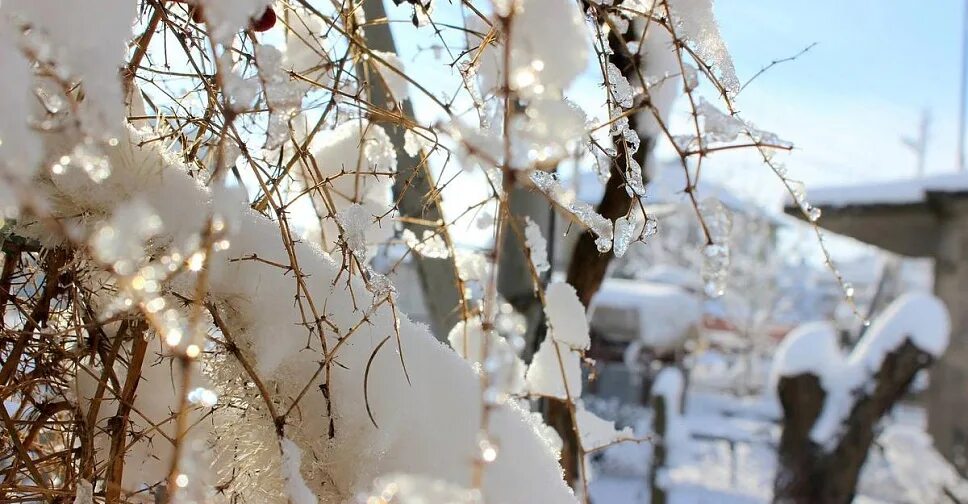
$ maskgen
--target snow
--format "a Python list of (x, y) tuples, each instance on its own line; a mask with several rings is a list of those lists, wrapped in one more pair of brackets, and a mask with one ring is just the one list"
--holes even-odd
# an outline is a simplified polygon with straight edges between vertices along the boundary
[(272, 0), (198, 0), (203, 7), (204, 18), (213, 39), (226, 47), (231, 47), (233, 35), (249, 27), (250, 18), (259, 17), (270, 4)]
[(410, 229), (404, 229), (401, 235), (401, 237), (408, 247), (416, 253), (424, 257), (431, 258), (445, 259), (450, 256), (450, 252), (445, 241), (439, 233), (429, 229), (423, 230), (423, 239), (418, 239), (416, 235)]
[(931, 437), (921, 428), (908, 425), (899, 424), (889, 426), (879, 437), (879, 445), (883, 450), (884, 457), (891, 469), (891, 475), (896, 478), (906, 498), (911, 502), (944, 502), (949, 498), (945, 492), (949, 492), (962, 502), (968, 499), (968, 482), (959, 475), (952, 465), (934, 449)]
[(536, 271), (539, 275), (548, 271), (551, 267), (548, 261), (547, 241), (542, 234), (539, 227), (530, 217), (525, 216), (526, 223), (524, 232), (530, 259)]
[(658, 264), (649, 268), (642, 274), (641, 279), (651, 283), (677, 286), (689, 291), (698, 291), (702, 289), (701, 279), (698, 273), (693, 269), (667, 264)]
[[(374, 305), (358, 276), (336, 283), (340, 265), (307, 244), (295, 243), (290, 252), (280, 243), (278, 225), (247, 209), (227, 222), (239, 222), (237, 229), (229, 229), (230, 248), (214, 252), (208, 263), (209, 301), (220, 311), (228, 333), (284, 406), (306, 389), (298, 405), (299, 421), (286, 424), (285, 435), (307, 458), (326, 462), (302, 465), (300, 471), (307, 486), (317, 495), (351, 495), (368, 488), (375, 477), (403, 470), (468, 487), (478, 449), (477, 438), (481, 408), (480, 378), (453, 351), (439, 343), (422, 327), (402, 316), (396, 321), (388, 305)], [(92, 232), (91, 224), (75, 217), (83, 211), (103, 215), (137, 195), (150, 204), (164, 224), (164, 232), (152, 241), (156, 255), (199, 231), (213, 211), (210, 192), (197, 185), (178, 162), (157, 152), (154, 141), (141, 148), (134, 145), (141, 138), (134, 134), (109, 151), (112, 173), (99, 185), (83, 174), (70, 172), (37, 187), (50, 195), (52, 211), (81, 232)], [(483, 496), (494, 502), (572, 502), (574, 498), (544, 437), (539, 435), (528, 412), (506, 406), (494, 406), (487, 430), (499, 449), (496, 460), (486, 467)], [(239, 491), (257, 501), (273, 501), (289, 493), (284, 482), (281, 457), (273, 423), (262, 408), (217, 408), (210, 422), (202, 422), (192, 429), (202, 436), (205, 424), (217, 426), (215, 470), (221, 481), (230, 481), (227, 492)], [(308, 337), (300, 305), (292, 302), (296, 288), (292, 276), (275, 264), (298, 264), (316, 306), (339, 331), (325, 331), (329, 347), (341, 344), (328, 388), (332, 401), (335, 441), (327, 440), (329, 418), (317, 371), (321, 354), (319, 337)], [(139, 409), (149, 418), (168, 418), (177, 401), (166, 358), (153, 367), (164, 374), (139, 386)], [(165, 478), (168, 461), (164, 444), (156, 442), (150, 458), (135, 445), (126, 463), (126, 489)], [(213, 382), (221, 400), (262, 403), (254, 389), (235, 385), (246, 372), (229, 358), (211, 370), (222, 378)], [(192, 289), (199, 273), (185, 272), (169, 286), (177, 293)], [(398, 328), (400, 355), (394, 341), (373, 356), (375, 348)], [(581, 390), (578, 356), (562, 348), (578, 373), (573, 394)], [(21, 227), (26, 236), (42, 231), (26, 221)], [(367, 402), (363, 398), (364, 368), (369, 370)], [(405, 359), (410, 380), (406, 379), (399, 359)], [(231, 260), (255, 256), (265, 261)], [(556, 358), (550, 364), (560, 377)], [(378, 427), (370, 421), (367, 405)]]
[[(173, 453), (172, 445), (167, 441), (175, 435), (175, 423), (171, 412), (177, 411), (181, 389), (181, 375), (172, 371), (175, 365), (172, 359), (162, 354), (160, 342), (157, 338), (149, 342), (128, 421), (131, 432), (146, 432), (144, 436), (128, 437), (129, 446), (126, 452), (122, 487), (132, 491), (144, 484), (153, 484), (166, 478)], [(103, 369), (82, 359), (74, 375), (75, 394), (81, 411), (88, 414), (91, 410)], [(211, 407), (195, 406), (188, 411), (187, 418), (194, 427), (187, 432), (189, 442), (205, 438), (208, 434), (209, 424), (201, 420)], [(118, 410), (119, 402), (116, 395), (109, 393), (98, 404), (96, 424), (105, 430)], [(94, 441), (98, 451), (107, 450), (111, 441), (108, 436), (97, 436)], [(206, 381), (195, 367), (189, 380), (192, 386), (206, 385)], [(119, 324), (111, 324), (106, 327), (107, 334), (115, 334)], [(121, 388), (127, 377), (126, 373), (118, 373)]]
[(907, 341), (937, 359), (947, 347), (950, 333), (950, 322), (947, 310), (942, 302), (930, 293), (906, 293), (893, 302), (875, 320), (848, 356), (844, 356), (839, 346), (839, 339), (834, 325), (824, 322), (804, 325), (790, 333), (777, 350), (772, 375), (774, 384), (782, 377), (809, 374), (817, 375), (826, 394), (823, 410), (811, 430), (811, 439), (823, 446), (832, 446), (838, 438), (843, 422), (848, 416), (859, 396), (865, 394), (887, 355), (898, 349)]
[(404, 149), (407, 155), (413, 158), (418, 158), (423, 150), (425, 154), (428, 154), (435, 149), (435, 144), (433, 140), (427, 137), (428, 133), (424, 132), (417, 133), (413, 130), (407, 129), (404, 134)]
[(390, 52), (378, 51), (372, 51), (377, 58), (373, 58), (374, 64), (382, 79), (395, 100), (402, 101), (409, 98), (409, 81), (401, 75), (405, 69), (403, 63), (396, 54)]
[(639, 130), (643, 137), (655, 137), (663, 133), (660, 123), (666, 124), (675, 101), (681, 94), (683, 87), (678, 79), (670, 77), (679, 73), (678, 60), (671, 35), (667, 30), (659, 29), (649, 29), (641, 49), (641, 58), (650, 63), (646, 66), (648, 90), (650, 99), (655, 108), (655, 112), (648, 110), (639, 113)]
[(613, 222), (597, 213), (592, 205), (583, 201), (576, 200), (575, 195), (565, 190), (559, 182), (552, 174), (536, 170), (529, 175), (533, 184), (553, 202), (571, 214), (577, 220), (590, 229), (596, 236), (596, 245), (599, 252), (605, 253), (611, 249), (613, 238)]
[(727, 48), (720, 34), (713, 10), (713, 0), (670, 0), (668, 4), (674, 20), (682, 29), (676, 33), (692, 44), (703, 61), (712, 65), (723, 85), (729, 93), (736, 94), (739, 90), (739, 81), (736, 75), (732, 60)]
[[(23, 182), (32, 175), (40, 157), (40, 139), (29, 130), (27, 120), (31, 111), (30, 87), (32, 79), (28, 62), (14, 44), (13, 35), (14, 31), (4, 16), (8, 11), (0, 6), (0, 74), (4, 75), (6, 91), (0, 95), (0, 110), (4, 111), (0, 123), (0, 168), (3, 172)], [(0, 189), (0, 201), (14, 201), (12, 195), (6, 194), (8, 184), (4, 183)], [(0, 217), (6, 212), (6, 203), (0, 209)]]
[(360, 504), (378, 502), (392, 502), (396, 504), (482, 504), (480, 492), (423, 476), (398, 473), (379, 478), (374, 482), (373, 489), (369, 495), (360, 495), (357, 500)]
[(532, 395), (553, 397), (561, 399), (574, 399), (581, 396), (582, 384), (582, 377), (579, 354), (551, 338), (545, 338), (540, 345), (532, 360), (526, 374), (527, 391)]
[(680, 408), (683, 403), (685, 380), (682, 372), (678, 367), (668, 366), (661, 369), (654, 379), (650, 393), (654, 397), (660, 397), (664, 399), (666, 416), (665, 421), (666, 430), (662, 439), (667, 449), (665, 465), (662, 470), (668, 471), (682, 464), (689, 456), (688, 442), (691, 435), (689, 426), (685, 421)]
[(638, 314), (638, 338), (649, 347), (660, 350), (672, 348), (685, 338), (690, 327), (696, 326), (700, 322), (702, 314), (701, 301), (693, 294), (677, 286), (630, 280), (609, 278), (603, 284), (592, 300), (589, 316), (594, 320), (596, 308), (606, 308), (635, 310)]
[(610, 93), (619, 106), (626, 109), (632, 107), (634, 92), (628, 80), (616, 66), (612, 62), (608, 62), (606, 66), (606, 75)]
[(281, 16), (286, 22), (288, 28), (285, 47), (286, 60), (290, 69), (308, 77), (325, 86), (331, 83), (326, 73), (325, 67), (329, 60), (325, 38), (326, 28), (318, 17), (307, 14), (305, 10), (290, 5), (286, 7), (292, 9), (287, 16)]
[(336, 219), (342, 229), (342, 237), (348, 247), (362, 264), (366, 262), (367, 242), (366, 238), (367, 232), (372, 224), (372, 218), (369, 214), (369, 210), (359, 203), (353, 203), (339, 211), (336, 216)]
[(790, 377), (802, 374), (813, 374), (822, 378), (828, 376), (830, 370), (840, 368), (843, 364), (844, 358), (839, 346), (839, 341), (836, 330), (832, 324), (825, 322), (816, 322), (800, 326), (787, 335), (778, 347), (775, 354), (773, 372), (773, 384), (783, 377)]
[(318, 502), (315, 496), (305, 482), (300, 471), (301, 460), (302, 456), (301, 451), (295, 443), (287, 438), (282, 438), (280, 445), (282, 453), (282, 458), (281, 463), (283, 476), (286, 481), (287, 493), (292, 504), (315, 504)]
[[(678, 450), (684, 454), (677, 466), (666, 471), (666, 490), (670, 502), (694, 504), (703, 502), (748, 503), (766, 504), (773, 501), (772, 490), (777, 463), (775, 447), (780, 434), (780, 427), (772, 417), (762, 415), (759, 410), (765, 405), (755, 397), (734, 395), (730, 393), (695, 393), (692, 376), (682, 421), (688, 426), (688, 437)], [(924, 413), (920, 406), (901, 404), (883, 419), (881, 429), (861, 473), (856, 502), (909, 504), (946, 501), (941, 496), (946, 488), (963, 501), (968, 484), (934, 448), (925, 428)], [(604, 449), (593, 461), (592, 471), (597, 475), (589, 482), (593, 502), (645, 503), (649, 500), (648, 473), (651, 462), (652, 443), (621, 443)], [(612, 402), (586, 396), (589, 409), (608, 419), (615, 419), (618, 425), (633, 426), (637, 436), (647, 436), (653, 410), (624, 403), (618, 410), (611, 406)]]
[[(357, 203), (363, 206), (372, 218), (372, 223), (367, 229), (365, 236), (367, 245), (384, 242), (393, 236), (394, 229), (390, 217), (383, 216), (392, 208), (391, 188), (392, 176), (396, 172), (397, 158), (390, 138), (382, 127), (363, 120), (350, 120), (340, 124), (331, 130), (322, 131), (314, 137), (310, 148), (315, 160), (314, 169), (306, 169), (301, 173), (303, 184), (308, 187), (315, 187), (325, 181), (333, 209), (337, 211)], [(325, 215), (322, 223), (323, 249), (330, 250), (337, 248), (339, 231), (333, 218)], [(312, 191), (312, 198), (320, 200), (318, 207), (326, 209), (331, 208), (317, 191)]]
[(76, 495), (75, 494), (74, 504), (94, 504), (94, 491), (92, 483), (84, 479), (80, 479), (77, 484)]
[[(549, 95), (553, 98), (558, 98), (567, 86), (586, 69), (591, 52), (591, 37), (578, 4), (564, 0), (508, 0), (495, 6), (499, 11), (502, 5), (515, 9), (510, 34), (510, 67), (508, 75), (512, 87), (523, 97)], [(483, 80), (484, 95), (495, 93), (503, 81), (501, 50), (492, 46), (486, 51), (480, 73)]]
[(968, 192), (968, 174), (959, 173), (955, 174), (942, 174), (902, 180), (848, 186), (815, 188), (809, 191), (809, 201), (814, 206), (838, 208), (865, 205), (901, 205), (925, 202), (932, 193), (955, 193)]
[[(30, 34), (24, 37), (25, 43), (41, 60), (54, 62), (58, 78), (82, 81), (85, 98), (80, 105), (80, 119), (87, 134), (100, 139), (120, 135), (124, 101), (118, 69), (124, 60), (126, 42), (130, 39), (139, 6), (126, 0), (102, 0), (95, 10), (86, 0), (6, 0), (0, 8), (0, 17), (5, 16), (32, 26)], [(25, 100), (24, 89), (7, 88), (18, 101)], [(21, 109), (22, 105), (12, 109), (4, 108), (4, 114)], [(30, 115), (16, 115), (14, 120), (21, 120)], [(11, 63), (18, 65), (21, 60), (16, 56)], [(21, 71), (17, 70), (10, 76), (16, 78)], [(5, 53), (2, 60), (7, 61)]]
[(500, 364), (491, 366), (489, 370), (489, 380), (504, 394), (519, 395), (523, 393), (525, 385), (525, 371), (526, 367), (523, 361), (514, 351), (509, 342), (494, 331), (489, 332), (486, 337), (488, 341), (488, 354), (486, 358), (482, 355), (483, 343), (485, 336), (479, 317), (466, 322), (462, 321), (458, 322), (448, 335), (448, 341), (455, 352), (466, 360), (474, 369), (479, 370), (488, 362)]
[(254, 51), (258, 70), (259, 80), (262, 85), (266, 104), (270, 112), (266, 136), (265, 149), (270, 150), (277, 148), (290, 138), (290, 128), (289, 121), (301, 110), (302, 100), (309, 87), (306, 83), (296, 80), (291, 80), (286, 70), (288, 66), (283, 53), (275, 47), (267, 44), (257, 44)]
[(621, 430), (616, 430), (614, 422), (603, 419), (585, 409), (584, 405), (577, 405), (576, 410), (576, 421), (582, 448), (586, 451), (591, 451), (620, 442), (633, 439), (634, 435), (631, 428), (627, 427)]
[(887, 354), (901, 346), (907, 338), (918, 348), (936, 358), (940, 358), (948, 346), (951, 328), (948, 310), (942, 301), (934, 295), (923, 292), (915, 292), (903, 295), (892, 303), (871, 325), (852, 353), (851, 360), (855, 365), (865, 365), (871, 370), (878, 370)]
[(564, 344), (575, 350), (587, 350), (590, 345), (589, 327), (585, 312), (585, 308), (578, 298), (576, 290), (569, 284), (565, 282), (553, 282), (546, 288), (544, 309), (547, 317), (551, 336), (556, 341)]
[(629, 246), (631, 244), (636, 225), (636, 218), (628, 216), (624, 216), (616, 219), (614, 225), (613, 250), (615, 257), (619, 258), (623, 257)]

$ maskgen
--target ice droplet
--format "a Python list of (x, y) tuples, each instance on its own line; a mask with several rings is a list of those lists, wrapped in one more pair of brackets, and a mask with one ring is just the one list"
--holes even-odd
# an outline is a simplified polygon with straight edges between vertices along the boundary
[(627, 216), (616, 219), (614, 226), (614, 236), (613, 249), (615, 256), (619, 258), (623, 257), (631, 242), (635, 226), (634, 220)]
[(703, 249), (703, 261), (701, 272), (706, 294), (711, 297), (720, 297), (725, 291), (728, 279), (728, 273), (730, 261), (729, 237), (732, 227), (732, 217), (726, 207), (718, 199), (709, 198), (700, 203), (700, 210), (708, 231), (710, 242)]

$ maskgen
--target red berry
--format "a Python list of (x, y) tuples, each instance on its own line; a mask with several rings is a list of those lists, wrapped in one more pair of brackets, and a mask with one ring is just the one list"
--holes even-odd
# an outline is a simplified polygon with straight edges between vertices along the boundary
[(275, 25), (277, 18), (276, 14), (271, 7), (267, 7), (266, 9), (259, 18), (253, 18), (250, 20), (250, 24), (253, 30), (257, 32), (263, 32), (269, 30)]

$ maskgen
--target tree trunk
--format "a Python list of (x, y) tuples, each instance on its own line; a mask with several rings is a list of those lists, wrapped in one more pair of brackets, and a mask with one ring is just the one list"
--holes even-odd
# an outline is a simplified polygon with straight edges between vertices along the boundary
[(778, 384), (778, 392), (784, 415), (783, 428), (778, 451), (779, 465), (774, 486), (774, 501), (780, 503), (806, 504), (811, 503), (846, 504), (852, 501), (855, 495), (859, 474), (875, 435), (874, 429), (878, 421), (904, 395), (917, 372), (929, 366), (933, 358), (907, 340), (902, 346), (887, 355), (880, 369), (873, 378), (875, 385), (872, 392), (861, 391), (844, 424), (841, 436), (832, 448), (821, 446), (810, 439), (810, 432), (823, 410), (825, 394), (818, 377), (812, 374), (803, 374), (781, 378)]
[[(571, 257), (567, 273), (567, 282), (575, 288), (579, 299), (587, 309), (594, 295), (599, 289), (605, 277), (609, 264), (614, 257), (613, 251), (600, 253), (595, 242), (596, 236), (590, 231), (585, 230), (578, 239)], [(629, 152), (624, 148), (619, 136), (615, 138), (618, 154), (612, 164), (610, 170), (611, 176), (606, 184), (605, 191), (601, 201), (597, 207), (597, 212), (612, 221), (627, 214), (632, 204), (632, 200), (625, 191), (625, 178), (624, 169)], [(563, 427), (556, 429), (563, 441), (562, 456), (562, 465), (566, 475), (573, 477), (567, 481), (573, 481), (578, 473), (578, 456), (579, 448), (570, 417), (566, 415), (561, 418), (545, 417), (549, 424)], [(613, 50), (609, 60), (632, 82), (638, 79), (636, 70), (640, 62), (632, 61), (625, 55), (627, 51), (623, 42), (617, 36), (609, 35), (609, 43)], [(654, 140), (647, 137), (641, 139), (641, 145), (634, 157), (639, 164), (644, 166), (647, 155), (654, 144)], [(636, 131), (637, 121), (635, 113), (627, 117), (630, 130)], [(645, 171), (643, 169), (643, 182), (647, 182)], [(574, 451), (574, 456), (565, 454)]]

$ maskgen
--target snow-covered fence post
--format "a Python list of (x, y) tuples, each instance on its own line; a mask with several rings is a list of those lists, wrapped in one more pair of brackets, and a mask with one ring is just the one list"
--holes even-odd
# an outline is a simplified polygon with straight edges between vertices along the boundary
[(684, 378), (680, 368), (673, 366), (669, 366), (662, 369), (656, 376), (651, 389), (651, 405), (653, 412), (653, 432), (655, 436), (652, 459), (648, 477), (652, 504), (663, 504), (667, 501), (666, 482), (668, 478), (665, 473), (670, 466), (671, 457), (683, 447), (677, 442), (684, 438), (681, 420), (681, 409), (684, 390)]
[(654, 504), (665, 504), (667, 495), (664, 488), (660, 481), (660, 472), (665, 465), (667, 452), (665, 441), (667, 432), (667, 410), (670, 406), (662, 394), (652, 396), (651, 404), (653, 412), (653, 431), (656, 437), (656, 441), (653, 445), (652, 463), (649, 472), (649, 484), (651, 495), (650, 502)]
[(797, 329), (782, 346), (777, 355), (776, 381), (779, 400), (783, 410), (783, 429), (778, 450), (779, 466), (774, 485), (774, 500), (783, 503), (847, 503), (853, 500), (860, 471), (874, 438), (876, 424), (906, 392), (914, 377), (941, 355), (947, 346), (949, 331), (948, 313), (939, 299), (927, 294), (908, 294), (894, 302), (874, 324), (848, 356), (844, 356), (838, 351), (836, 331), (828, 324), (811, 324)]

